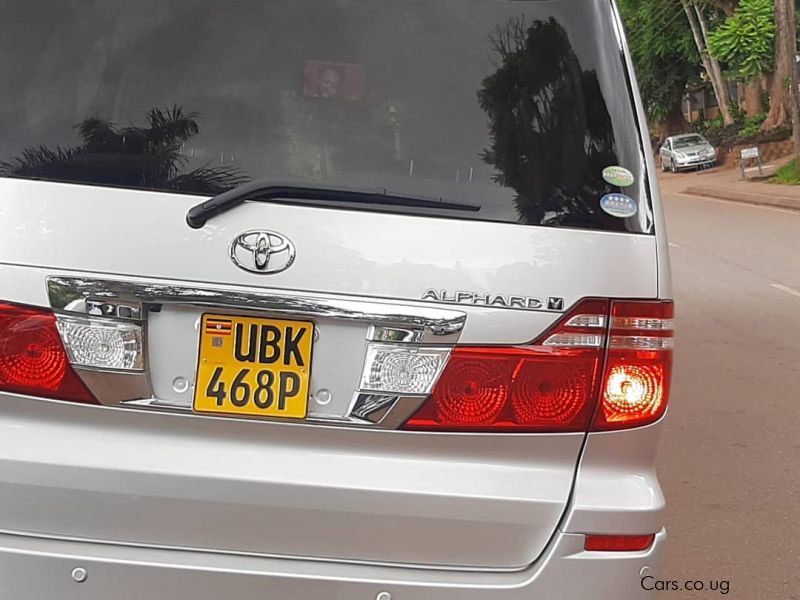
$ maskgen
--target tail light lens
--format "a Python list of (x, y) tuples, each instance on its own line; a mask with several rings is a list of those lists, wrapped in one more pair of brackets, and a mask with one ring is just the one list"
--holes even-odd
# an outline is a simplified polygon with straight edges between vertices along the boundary
[(430, 397), (416, 414), (405, 425), (406, 429), (426, 430), (549, 431), (584, 431), (588, 426), (594, 407), (601, 369), (608, 310), (608, 300), (589, 300), (581, 303), (555, 327), (548, 331), (529, 347), (457, 347), (453, 352)]
[(138, 324), (118, 322), (82, 316), (72, 316), (58, 315), (57, 325), (71, 364), (89, 367), (96, 369), (111, 369), (123, 371), (139, 371), (144, 369), (144, 359), (142, 329)]
[(530, 345), (519, 347), (458, 347), (454, 349), (444, 370), (426, 402), (404, 425), (404, 429), (438, 431), (561, 432), (622, 429), (651, 423), (663, 415), (668, 399), (672, 357), (672, 302), (587, 300), (579, 303), (552, 328)]
[(370, 392), (405, 394), (428, 394), (440, 373), (450, 352), (449, 348), (435, 348), (406, 345), (401, 346), (377, 343), (370, 343), (367, 348), (366, 358), (361, 380), (359, 391)]
[(49, 311), (0, 302), (0, 390), (86, 403), (96, 403), (95, 399), (72, 369), (57, 328), (55, 315)]
[(593, 430), (610, 430), (641, 426), (658, 420), (666, 409), (670, 386), (672, 363), (674, 306), (672, 302), (638, 302), (614, 301), (611, 306), (609, 345), (604, 374), (604, 382), (593, 426)]

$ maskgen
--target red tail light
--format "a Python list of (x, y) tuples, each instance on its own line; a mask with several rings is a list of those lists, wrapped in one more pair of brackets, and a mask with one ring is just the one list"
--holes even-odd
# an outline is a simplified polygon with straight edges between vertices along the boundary
[(655, 539), (655, 534), (647, 534), (645, 535), (586, 535), (585, 540), (584, 549), (588, 551), (642, 551), (651, 547)]
[(555, 431), (586, 431), (594, 408), (601, 368), (608, 304), (606, 300), (588, 300), (579, 304), (557, 325), (528, 347), (459, 347), (454, 350), (445, 369), (426, 403), (405, 425), (406, 429), (428, 430)]
[(586, 300), (579, 303), (553, 327), (528, 347), (456, 347), (431, 395), (403, 428), (415, 430), (460, 431), (558, 432), (617, 429), (645, 425), (663, 416), (668, 396), (672, 353), (672, 302)]
[(672, 365), (673, 325), (674, 307), (672, 302), (645, 302), (613, 301), (611, 307), (610, 332), (603, 386), (599, 405), (593, 424), (592, 430), (611, 430), (640, 426), (657, 421), (665, 412), (669, 393)]
[(56, 326), (55, 316), (49, 311), (0, 302), (0, 390), (32, 395), (89, 403), (96, 403), (95, 399), (69, 365), (69, 361)]

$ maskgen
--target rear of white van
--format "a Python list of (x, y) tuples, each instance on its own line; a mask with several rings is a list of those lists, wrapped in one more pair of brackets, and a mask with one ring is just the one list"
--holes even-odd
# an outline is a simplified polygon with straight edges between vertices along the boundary
[(394, 600), (561, 597), (641, 598), (641, 575), (656, 564), (663, 540), (663, 499), (652, 463), (669, 392), (673, 314), (665, 233), (643, 118), (616, 9), (609, 0), (370, 0), (96, 1), (53, 3), (33, 0), (7, 9), (1, 28), (0, 98), (0, 596), (18, 600), (326, 598)]

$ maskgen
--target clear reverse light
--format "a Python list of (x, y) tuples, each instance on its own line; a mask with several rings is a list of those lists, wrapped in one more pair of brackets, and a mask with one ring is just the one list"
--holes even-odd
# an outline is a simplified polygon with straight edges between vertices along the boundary
[(104, 319), (57, 315), (57, 326), (71, 364), (100, 369), (141, 371), (144, 366), (142, 329), (138, 324), (117, 322)]
[(605, 335), (591, 334), (567, 333), (556, 333), (547, 338), (543, 344), (547, 346), (574, 347), (601, 347), (605, 339)]
[(369, 344), (364, 369), (361, 380), (360, 391), (368, 391), (401, 394), (429, 394), (443, 369), (450, 351), (449, 349), (437, 348), (398, 346), (387, 344)]

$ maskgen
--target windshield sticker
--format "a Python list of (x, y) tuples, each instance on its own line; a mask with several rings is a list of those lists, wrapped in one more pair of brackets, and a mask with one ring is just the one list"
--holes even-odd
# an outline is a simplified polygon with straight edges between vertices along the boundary
[(603, 169), (602, 174), (603, 179), (609, 184), (620, 187), (626, 187), (632, 185), (634, 182), (634, 177), (631, 171), (621, 166), (610, 166)]
[(622, 194), (607, 194), (601, 198), (600, 205), (603, 211), (612, 216), (623, 218), (631, 217), (637, 213), (638, 209), (636, 202), (629, 196)]

